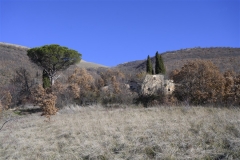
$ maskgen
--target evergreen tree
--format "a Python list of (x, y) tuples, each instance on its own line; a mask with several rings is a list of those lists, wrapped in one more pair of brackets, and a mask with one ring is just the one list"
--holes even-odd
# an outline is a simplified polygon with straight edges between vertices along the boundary
[(154, 69), (152, 69), (152, 75), (154, 75)]
[(149, 55), (148, 54), (147, 63), (146, 70), (147, 74), (152, 74), (152, 65), (151, 60)]
[[(54, 44), (50, 45), (47, 45), (30, 49), (26, 52), (31, 61), (35, 63), (43, 69), (43, 83), (46, 83), (42, 86), (47, 88), (50, 87), (53, 85), (54, 81), (57, 76), (57, 72), (66, 69), (71, 65), (78, 63), (81, 59), (81, 54), (74, 50), (70, 49), (69, 48)], [(50, 82), (50, 86), (49, 85), (49, 80)]]
[(51, 85), (50, 79), (48, 75), (48, 74), (44, 68), (42, 76), (43, 88), (46, 89), (50, 87)]
[(161, 55), (159, 55), (160, 71), (160, 74), (165, 74), (166, 73), (166, 69)]
[(161, 55), (158, 54), (158, 52), (157, 50), (155, 57), (156, 60), (155, 65), (155, 74), (165, 74), (166, 72), (165, 66), (164, 65), (163, 60), (161, 56)]
[(155, 72), (156, 74), (160, 74), (161, 67), (160, 66), (160, 57), (158, 53), (158, 52), (157, 50), (155, 57)]

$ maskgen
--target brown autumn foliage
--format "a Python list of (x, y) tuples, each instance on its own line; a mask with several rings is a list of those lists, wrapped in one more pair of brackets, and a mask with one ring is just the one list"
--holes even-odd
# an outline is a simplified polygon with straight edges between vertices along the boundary
[(94, 101), (95, 98), (96, 100), (97, 88), (95, 85), (95, 81), (92, 75), (88, 73), (88, 72), (86, 69), (82, 68), (77, 68), (74, 72), (68, 79), (68, 88), (73, 96), (78, 102), (76, 103), (85, 103), (85, 101)]
[(120, 88), (119, 84), (116, 79), (116, 76), (112, 76), (111, 79), (111, 83), (113, 87), (113, 93), (117, 94), (120, 93)]
[(103, 86), (104, 88), (104, 80), (100, 77), (95, 80), (95, 85), (99, 91)]
[(120, 70), (114, 69), (109, 69), (105, 72), (100, 74), (100, 75), (104, 82), (104, 86), (106, 86), (112, 83), (112, 77), (114, 76), (116, 80), (116, 81), (123, 82), (125, 78), (124, 72), (123, 74)]
[(52, 87), (52, 92), (57, 98), (56, 103), (56, 107), (58, 108), (62, 108), (70, 103), (74, 102), (73, 101), (73, 97), (72, 92), (71, 94), (68, 88), (68, 84), (58, 81), (56, 81)]
[(225, 90), (224, 99), (223, 98), (225, 105), (240, 105), (240, 75), (238, 75), (232, 71), (228, 71), (224, 73), (225, 81), (225, 88), (224, 92)]
[(99, 94), (101, 101), (102, 104), (106, 106), (114, 106), (118, 104), (132, 104), (134, 100), (137, 96), (137, 93), (130, 90), (130, 86), (128, 83), (131, 78), (130, 76), (126, 75), (120, 71), (116, 69), (109, 69), (105, 72), (103, 72), (100, 74), (101, 78), (104, 82), (104, 86), (99, 90), (100, 94)]
[(52, 87), (52, 93), (56, 95), (59, 94), (63, 94), (66, 88), (66, 87), (67, 86), (62, 83), (58, 81), (56, 81)]
[(38, 105), (43, 110), (43, 114), (41, 114), (47, 116), (54, 115), (55, 115), (57, 111), (57, 108), (55, 106), (57, 97), (49, 90), (48, 89), (44, 89), (43, 87), (39, 85), (38, 87), (37, 85), (37, 87), (33, 89), (31, 93), (32, 93), (34, 103)]
[(175, 71), (172, 75), (173, 79), (176, 84), (175, 95), (178, 99), (182, 101), (186, 101), (195, 104), (199, 104), (214, 103), (221, 102), (222, 98), (224, 95), (225, 84), (225, 80), (224, 76), (220, 73), (219, 69), (210, 61), (202, 60), (193, 60), (195, 61), (190, 61), (183, 66), (180, 71)]
[(80, 98), (80, 87), (75, 83), (71, 83), (69, 86), (69, 88), (74, 98)]
[(75, 84), (79, 86), (80, 90), (87, 91), (93, 89), (92, 86), (92, 85), (94, 81), (93, 77), (88, 73), (86, 69), (83, 69), (77, 68), (74, 72), (68, 79), (68, 81), (70, 85)]
[(234, 100), (234, 93), (235, 93), (234, 89), (235, 73), (232, 71), (228, 71), (224, 73), (225, 83), (224, 96), (224, 100), (225, 104), (232, 103)]

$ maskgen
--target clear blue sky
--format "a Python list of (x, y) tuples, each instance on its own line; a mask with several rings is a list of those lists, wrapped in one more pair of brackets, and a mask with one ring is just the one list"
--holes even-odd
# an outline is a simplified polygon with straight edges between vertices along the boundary
[(58, 44), (76, 50), (82, 54), (84, 60), (110, 66), (114, 66), (118, 64), (130, 61), (146, 59), (147, 55), (154, 56), (157, 51), (162, 52), (194, 47), (240, 47), (240, 0), (74, 0), (0, 0), (0, 42), (12, 43), (29, 47), (37, 47), (49, 44)]

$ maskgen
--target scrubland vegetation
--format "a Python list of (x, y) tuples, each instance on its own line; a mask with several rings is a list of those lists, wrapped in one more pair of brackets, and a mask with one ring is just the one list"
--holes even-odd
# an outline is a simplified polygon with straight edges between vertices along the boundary
[[(165, 77), (174, 81), (175, 89), (172, 95), (165, 95), (162, 87), (153, 95), (146, 95), (140, 92), (141, 84), (146, 74), (146, 70), (126, 71), (120, 67), (112, 68), (87, 69), (75, 67), (63, 72), (61, 70), (61, 65), (57, 64), (60, 60), (64, 62), (72, 59), (53, 57), (51, 66), (47, 62), (43, 72), (35, 72), (24, 67), (16, 68), (8, 83), (4, 82), (0, 87), (0, 159), (121, 159), (238, 159), (240, 155), (240, 75), (238, 70), (221, 70), (212, 61), (197, 59), (187, 61), (180, 67), (172, 70), (168, 69)], [(158, 73), (158, 65), (149, 67), (148, 74)], [(148, 65), (152, 63), (149, 56)], [(45, 65), (45, 60), (39, 61)], [(58, 65), (58, 70), (53, 65)], [(45, 115), (47, 119), (40, 116)], [(60, 46), (53, 45), (55, 48)], [(64, 69), (70, 66), (68, 64)]]
[(34, 114), (26, 116), (20, 116), (20, 118), (10, 122), (0, 131), (0, 159), (99, 159), (180, 159), (238, 159), (240, 155), (240, 112), (239, 108), (221, 108), (184, 106), (180, 107), (166, 106), (146, 108), (139, 106), (125, 106), (124, 108), (112, 109), (107, 109), (104, 107), (95, 106), (89, 107), (69, 106), (59, 111), (58, 114), (52, 117), (50, 122), (45, 121), (39, 114)]
[[(210, 61), (200, 60), (196, 60), (187, 62), (180, 70), (173, 70), (168, 77), (176, 83), (175, 90), (172, 95), (163, 95), (160, 88), (158, 93), (154, 95), (142, 95), (139, 90), (146, 73), (144, 72), (133, 73), (132, 75), (127, 74), (116, 69), (108, 69), (98, 73), (92, 73), (85, 69), (76, 69), (67, 77), (59, 78), (50, 89), (44, 89), (41, 85), (42, 82), (34, 83), (34, 78), (28, 73), (26, 69), (21, 68), (16, 71), (16, 76), (11, 81), (10, 87), (3, 89), (0, 95), (2, 104), (6, 109), (12, 106), (24, 106), (26, 104), (35, 104), (44, 108), (49, 108), (44, 105), (56, 106), (59, 110), (60, 109), (67, 105), (75, 104), (79, 105), (100, 104), (105, 106), (115, 104), (124, 104), (128, 105), (135, 104), (144, 104), (145, 107), (149, 107), (153, 105), (176, 105), (184, 103), (191, 105), (211, 105), (219, 107), (228, 107), (232, 106), (239, 107), (240, 103), (240, 75), (232, 71), (228, 71), (221, 73), (217, 67)], [(53, 107), (48, 107), (55, 111), (51, 112), (55, 114), (57, 109)], [(134, 87), (129, 83), (134, 83)]]

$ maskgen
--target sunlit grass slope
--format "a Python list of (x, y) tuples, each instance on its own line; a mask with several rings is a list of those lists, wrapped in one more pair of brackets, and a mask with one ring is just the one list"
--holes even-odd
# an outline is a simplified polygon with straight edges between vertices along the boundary
[(142, 108), (109, 109), (105, 109), (101, 107), (93, 107), (81, 108), (76, 106), (61, 110), (58, 114), (52, 117), (50, 122), (45, 122), (46, 119), (38, 114), (29, 115), (17, 120), (8, 122), (0, 132), (0, 159), (99, 159), (103, 160), (108, 159), (127, 159), (131, 160), (160, 159), (236, 159), (240, 157), (240, 109), (213, 108), (193, 107), (164, 107)]

